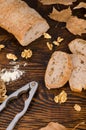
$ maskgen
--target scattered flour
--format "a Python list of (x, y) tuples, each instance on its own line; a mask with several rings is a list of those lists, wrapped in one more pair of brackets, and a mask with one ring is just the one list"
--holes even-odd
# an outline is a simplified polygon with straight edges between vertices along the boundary
[(5, 68), (0, 71), (0, 77), (4, 82), (8, 82), (16, 80), (19, 78), (21, 77), (19, 76), (22, 76), (24, 72), (25, 71), (19, 70), (19, 65), (14, 66), (11, 70), (10, 68), (9, 70)]

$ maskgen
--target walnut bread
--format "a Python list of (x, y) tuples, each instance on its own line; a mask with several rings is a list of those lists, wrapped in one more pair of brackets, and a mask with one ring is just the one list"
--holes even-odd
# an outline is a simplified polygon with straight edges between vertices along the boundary
[(12, 33), (16, 38), (22, 46), (26, 46), (27, 45), (33, 41), (38, 38), (45, 32), (49, 29), (49, 26), (45, 19), (40, 16), (36, 11), (28, 6), (24, 1), (20, 0), (0, 0), (0, 27), (1, 27), (6, 30), (10, 33)]
[(73, 68), (72, 65), (72, 61), (70, 55), (64, 52), (60, 51), (55, 51), (52, 55), (47, 66), (47, 68), (45, 74), (45, 84), (48, 89), (59, 88), (65, 85), (69, 79), (71, 75), (72, 69)]
[(82, 89), (86, 89), (86, 57), (84, 55), (78, 54), (71, 54), (72, 61), (73, 65), (73, 70), (69, 80), (69, 84), (72, 91), (79, 92), (83, 91), (82, 90)]
[(72, 53), (77, 54), (81, 54), (86, 56), (86, 40), (81, 39), (77, 38), (75, 39), (69, 43), (69, 48)]

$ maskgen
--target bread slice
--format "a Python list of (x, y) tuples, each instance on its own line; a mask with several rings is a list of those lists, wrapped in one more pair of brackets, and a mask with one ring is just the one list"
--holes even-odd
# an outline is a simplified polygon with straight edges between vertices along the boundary
[(82, 90), (82, 89), (86, 89), (86, 57), (82, 55), (78, 54), (71, 54), (72, 61), (73, 65), (73, 70), (71, 76), (69, 80), (69, 84), (72, 91), (79, 92), (83, 91)]
[(45, 74), (45, 84), (48, 89), (58, 88), (63, 86), (69, 79), (71, 74), (72, 68), (72, 62), (69, 54), (66, 53), (61, 51), (55, 51), (52, 55), (47, 66), (47, 68)]
[(86, 40), (80, 39), (76, 38), (78, 39), (75, 39), (68, 44), (70, 45), (68, 45), (70, 50), (72, 53), (77, 54), (79, 53), (86, 56)]
[(40, 16), (36, 11), (28, 6), (24, 1), (20, 0), (0, 0), (0, 27), (4, 28), (4, 29), (13, 34), (22, 46), (26, 46), (27, 45), (33, 41), (38, 38), (45, 32), (49, 29), (49, 26), (45, 19)]

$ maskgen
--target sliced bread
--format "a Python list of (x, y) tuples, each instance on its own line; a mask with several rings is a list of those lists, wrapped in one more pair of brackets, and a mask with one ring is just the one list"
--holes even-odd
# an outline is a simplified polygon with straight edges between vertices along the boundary
[(78, 39), (75, 39), (68, 44), (70, 45), (68, 45), (70, 50), (72, 53), (77, 54), (79, 53), (86, 56), (86, 40), (80, 39), (76, 38)]
[(45, 84), (48, 89), (58, 88), (63, 86), (69, 79), (71, 74), (72, 68), (72, 62), (69, 54), (66, 53), (61, 51), (55, 51), (52, 55), (47, 66), (47, 68), (45, 74)]
[(78, 54), (71, 54), (72, 61), (73, 65), (73, 70), (71, 76), (69, 80), (69, 84), (72, 91), (79, 92), (83, 91), (82, 90), (82, 89), (86, 89), (86, 57), (82, 55)]
[(20, 0), (0, 0), (0, 27), (4, 28), (4, 29), (13, 34), (22, 46), (26, 46), (27, 45), (33, 41), (38, 38), (45, 32), (49, 29), (49, 26), (45, 19), (41, 17), (39, 13), (27, 5), (24, 1)]

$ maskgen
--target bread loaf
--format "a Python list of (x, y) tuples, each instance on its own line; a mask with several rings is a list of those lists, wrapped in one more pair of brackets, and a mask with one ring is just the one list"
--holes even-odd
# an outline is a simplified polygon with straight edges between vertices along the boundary
[(63, 86), (69, 79), (71, 74), (72, 68), (72, 62), (70, 57), (69, 54), (66, 53), (61, 51), (55, 51), (52, 55), (47, 66), (47, 68), (45, 74), (45, 83), (46, 87), (50, 89), (53, 88), (58, 88)]
[(82, 39), (77, 39), (79, 38), (75, 39), (69, 43), (69, 48), (72, 53), (78, 54), (78, 53), (86, 56), (86, 41)]
[(36, 11), (28, 6), (24, 1), (20, 0), (0, 0), (0, 27), (1, 27), (8, 31), (8, 32), (13, 34), (22, 46), (26, 46), (27, 45), (33, 41), (38, 38), (45, 32), (49, 29), (49, 26), (45, 19), (40, 16)]
[(69, 84), (72, 91), (79, 92), (83, 91), (82, 90), (82, 89), (86, 89), (86, 57), (82, 55), (78, 54), (71, 54), (72, 61), (73, 65), (73, 70), (69, 80)]

